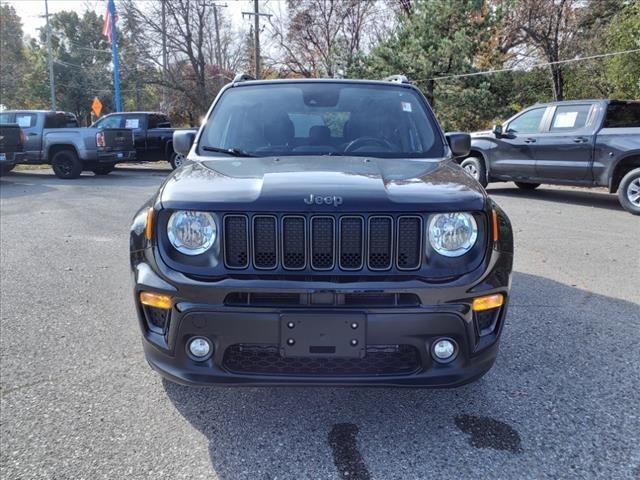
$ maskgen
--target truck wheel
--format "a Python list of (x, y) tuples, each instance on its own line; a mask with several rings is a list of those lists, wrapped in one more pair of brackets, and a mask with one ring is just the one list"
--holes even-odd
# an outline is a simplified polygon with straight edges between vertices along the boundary
[(461, 163), (461, 167), (475, 179), (484, 187), (488, 185), (485, 165), (483, 160), (479, 158), (475, 157), (468, 157)]
[(76, 154), (73, 150), (61, 150), (54, 155), (51, 161), (52, 169), (57, 177), (63, 179), (74, 179), (79, 177), (82, 172), (82, 163), (78, 158)]
[(627, 173), (622, 179), (618, 189), (618, 193), (619, 201), (623, 208), (634, 215), (640, 215), (640, 168), (637, 168)]
[(15, 167), (15, 164), (1, 164), (0, 167), (0, 176), (6, 175), (8, 173)]
[(176, 153), (177, 152), (173, 152), (170, 159), (170, 163), (173, 169), (176, 169), (184, 165), (186, 159), (185, 155)]
[(113, 171), (115, 167), (115, 165), (111, 164), (106, 164), (102, 165), (99, 165), (92, 168), (91, 171), (96, 175), (107, 175)]
[(523, 190), (530, 191), (534, 190), (540, 186), (540, 184), (538, 183), (532, 183), (518, 182), (514, 182), (518, 188), (522, 189)]

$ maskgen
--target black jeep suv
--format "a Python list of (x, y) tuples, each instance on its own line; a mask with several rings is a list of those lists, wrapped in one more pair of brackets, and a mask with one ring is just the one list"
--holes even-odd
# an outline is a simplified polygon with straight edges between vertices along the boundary
[(443, 134), (422, 93), (400, 76), (384, 81), (310, 80), (251, 81), (240, 75), (220, 92), (199, 132), (175, 132), (174, 148), (190, 160), (168, 177), (157, 193), (135, 216), (131, 231), (131, 261), (135, 282), (135, 299), (146, 357), (150, 365), (172, 381), (188, 384), (338, 384), (417, 386), (456, 386), (481, 377), (495, 361), (506, 312), (512, 266), (513, 244), (510, 221), (476, 181), (452, 160), (469, 152), (468, 134)]

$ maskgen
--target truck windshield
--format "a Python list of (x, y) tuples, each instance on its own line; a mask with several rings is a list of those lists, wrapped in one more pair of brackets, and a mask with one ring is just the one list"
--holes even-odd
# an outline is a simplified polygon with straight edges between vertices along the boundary
[(444, 156), (444, 146), (434, 116), (428, 111), (421, 96), (412, 89), (389, 85), (334, 83), (300, 83), (246, 85), (226, 90), (216, 105), (205, 127), (197, 149), (201, 155), (220, 155), (225, 150), (245, 153), (252, 156), (353, 155), (389, 158), (431, 158)]

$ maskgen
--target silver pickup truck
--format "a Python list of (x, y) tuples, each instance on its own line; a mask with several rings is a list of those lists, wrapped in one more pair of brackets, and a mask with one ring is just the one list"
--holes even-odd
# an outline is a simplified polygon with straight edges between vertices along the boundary
[(105, 175), (111, 172), (118, 162), (135, 160), (136, 154), (132, 130), (124, 128), (81, 128), (73, 113), (35, 110), (15, 110), (0, 112), (0, 123), (19, 124), (26, 137), (23, 155), (19, 163), (47, 163), (51, 165), (56, 176), (65, 179), (78, 178), (83, 171), (91, 171), (98, 175)]

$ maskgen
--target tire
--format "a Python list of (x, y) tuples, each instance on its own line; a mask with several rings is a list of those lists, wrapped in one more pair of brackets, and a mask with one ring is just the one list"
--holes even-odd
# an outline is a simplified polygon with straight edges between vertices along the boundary
[(532, 191), (539, 187), (542, 184), (536, 183), (515, 182), (514, 182), (518, 188), (527, 191)]
[(56, 176), (61, 179), (76, 179), (82, 174), (82, 163), (73, 150), (66, 149), (57, 152), (53, 157), (51, 161), (52, 168)]
[(6, 175), (8, 173), (15, 167), (15, 164), (3, 164), (1, 165), (0, 166), (0, 176)]
[(476, 157), (469, 157), (461, 162), (461, 167), (475, 179), (485, 188), (488, 184), (485, 164), (483, 159)]
[(105, 164), (101, 165), (97, 165), (90, 170), (96, 175), (101, 175), (99, 176), (107, 175), (112, 172), (115, 168), (115, 165), (111, 164)]
[(170, 159), (170, 163), (172, 167), (174, 170), (180, 167), (185, 164), (186, 156), (184, 155), (176, 153), (178, 152), (173, 152), (171, 155)]
[(640, 215), (640, 168), (637, 168), (627, 173), (622, 179), (618, 188), (618, 196), (621, 206), (630, 213), (636, 215)]

